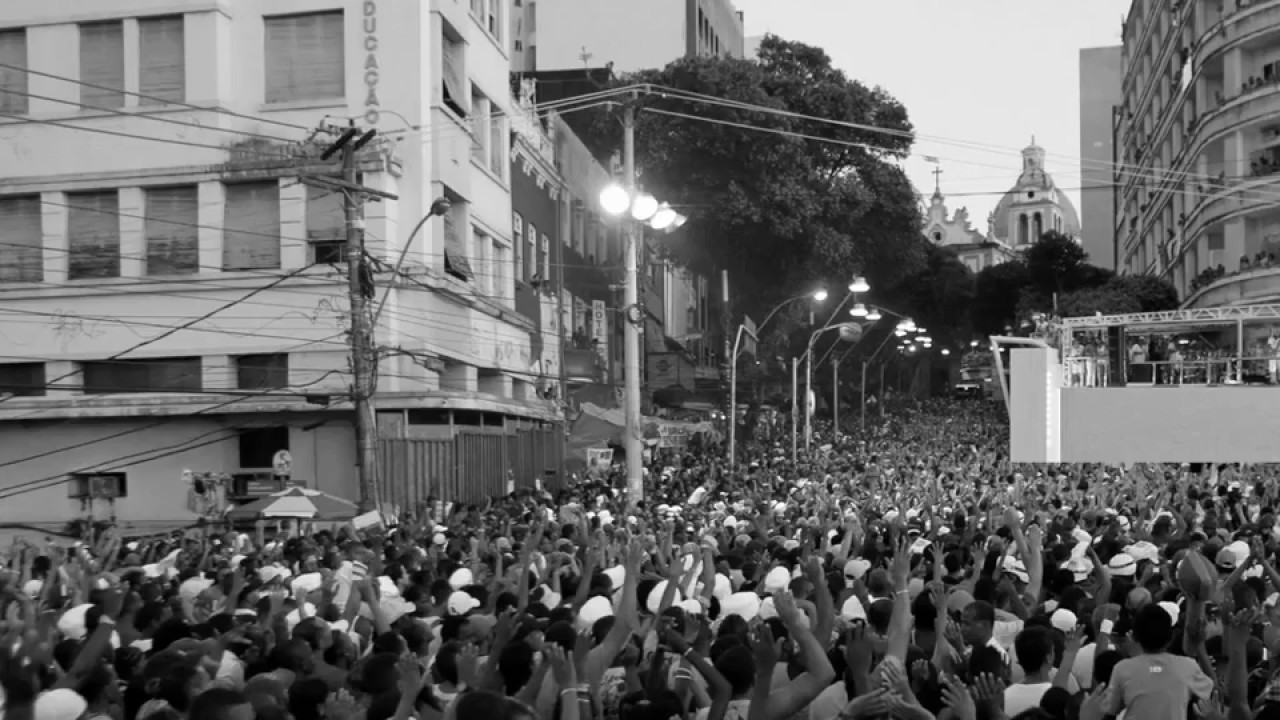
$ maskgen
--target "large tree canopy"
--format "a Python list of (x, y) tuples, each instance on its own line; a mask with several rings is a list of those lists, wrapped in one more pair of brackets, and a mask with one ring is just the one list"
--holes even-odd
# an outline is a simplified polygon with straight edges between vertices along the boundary
[[(888, 287), (920, 269), (926, 259), (916, 192), (895, 161), (908, 153), (913, 137), (905, 108), (883, 89), (866, 87), (832, 66), (829, 56), (817, 48), (767, 35), (756, 59), (701, 57), (681, 59), (661, 69), (643, 71), (617, 80), (620, 86), (638, 83), (719, 98), (710, 102), (670, 92), (641, 94), (636, 126), (637, 169), (642, 186), (658, 198), (685, 207), (692, 221), (663, 244), (675, 261), (702, 272), (729, 270), (737, 310), (760, 317), (780, 300), (826, 282), (835, 298), (854, 273), (866, 275), (874, 286)], [(598, 114), (589, 124), (588, 143), (607, 152), (622, 148), (622, 134), (616, 111), (608, 117)], [(741, 104), (764, 107), (770, 111), (745, 108)]]
[(998, 334), (1009, 328), (1016, 328), (1033, 313), (1055, 311), (1063, 317), (1167, 310), (1178, 307), (1177, 291), (1168, 281), (1148, 276), (1116, 276), (1111, 272), (1088, 263), (1088, 256), (1075, 240), (1055, 232), (1045, 234), (1018, 259), (982, 270), (977, 277), (972, 317), (975, 329), (986, 334)]

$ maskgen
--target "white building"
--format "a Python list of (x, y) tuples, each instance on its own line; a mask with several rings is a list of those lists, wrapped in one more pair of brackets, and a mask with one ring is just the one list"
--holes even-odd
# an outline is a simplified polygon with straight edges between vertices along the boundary
[(1276, 0), (1241, 2), (1172, 2), (1168, 0), (1133, 0), (1124, 25), (1123, 110), (1116, 119), (1121, 156), (1114, 180), (1121, 187), (1117, 231), (1122, 267), (1130, 273), (1159, 275), (1173, 282), (1190, 308), (1275, 302), (1280, 295), (1280, 214), (1274, 202), (1280, 183), (1280, 8)]
[(615, 72), (623, 73), (662, 67), (679, 58), (706, 55), (744, 56), (743, 16), (730, 0), (579, 0), (516, 0), (511, 25), (514, 38), (512, 68), (526, 72), (611, 66)]
[[(356, 492), (346, 337), (347, 309), (341, 195), (300, 182), (299, 175), (334, 176), (338, 161), (318, 158), (332, 137), (311, 135), (320, 122), (377, 127), (382, 139), (360, 152), (361, 183), (397, 197), (364, 208), (365, 244), (376, 272), (380, 361), (378, 402), (384, 498), (410, 504), (431, 494), (462, 498), (505, 490), (508, 469), (525, 483), (546, 464), (558, 408), (535, 392), (541, 380), (559, 373), (559, 341), (533, 342), (539, 323), (514, 311), (508, 152), (508, 14), (506, 0), (98, 0), (0, 4), (0, 377), (0, 523), (54, 524), (89, 515), (136, 525), (170, 525), (192, 521), (182, 470), (236, 474), (231, 495), (265, 491), (275, 451), (289, 449), (295, 481), (351, 498)], [(450, 199), (453, 209), (412, 232), (438, 196)]]

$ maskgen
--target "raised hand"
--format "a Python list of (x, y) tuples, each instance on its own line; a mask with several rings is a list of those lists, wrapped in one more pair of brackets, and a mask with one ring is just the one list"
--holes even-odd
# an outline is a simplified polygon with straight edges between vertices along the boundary
[(972, 691), (957, 678), (951, 677), (942, 683), (941, 692), (944, 704), (951, 709), (956, 720), (977, 720), (977, 707)]

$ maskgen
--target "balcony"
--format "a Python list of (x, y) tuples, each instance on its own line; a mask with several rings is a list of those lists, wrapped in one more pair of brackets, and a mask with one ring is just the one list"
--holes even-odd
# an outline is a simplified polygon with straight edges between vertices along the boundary
[(1241, 44), (1260, 40), (1280, 28), (1280, 0), (1255, 0), (1247, 4), (1241, 2), (1239, 7), (1233, 10), (1219, 22), (1214, 24), (1202, 37), (1194, 52), (1194, 67), (1199, 68), (1212, 57), (1218, 53)]
[(1228, 181), (1223, 189), (1210, 188), (1188, 216), (1184, 237), (1196, 238), (1211, 226), (1234, 219), (1273, 209), (1275, 205), (1275, 199), (1280, 196), (1280, 173), (1257, 177), (1253, 177), (1238, 181)]
[[(1280, 302), (1280, 267), (1275, 266), (1247, 270), (1226, 276), (1215, 281), (1191, 295), (1182, 307), (1192, 309), (1220, 307), (1234, 305), (1250, 305), (1276, 303)], [(1233, 263), (1238, 259), (1232, 259)]]

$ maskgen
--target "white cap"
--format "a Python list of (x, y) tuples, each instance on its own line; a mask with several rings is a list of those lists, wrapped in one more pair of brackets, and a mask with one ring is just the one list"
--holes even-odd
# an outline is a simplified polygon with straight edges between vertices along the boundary
[(866, 611), (858, 597), (855, 595), (850, 595), (843, 604), (839, 615), (847, 621), (867, 621), (867, 616)]
[(862, 558), (853, 558), (846, 562), (844, 569), (844, 574), (846, 578), (855, 579), (861, 579), (867, 573), (871, 566), (870, 562)]
[(38, 695), (35, 701), (33, 715), (36, 720), (76, 720), (87, 711), (88, 705), (85, 699), (74, 690), (62, 688), (52, 690)]
[(448, 578), (448, 582), (451, 588), (458, 590), (474, 583), (474, 577), (472, 571), (468, 568), (459, 568), (452, 573)]
[(773, 567), (766, 576), (763, 585), (765, 592), (772, 593), (787, 589), (789, 586), (792, 578), (790, 572), (784, 567)]
[(603, 618), (612, 616), (615, 612), (608, 598), (601, 596), (593, 596), (585, 603), (579, 611), (577, 621), (578, 629), (587, 630), (594, 626), (597, 621)]
[(295, 593), (300, 592), (309, 593), (320, 589), (323, 583), (323, 579), (320, 573), (317, 572), (313, 573), (308, 573), (297, 576), (292, 583), (292, 588)]
[(1157, 606), (1166, 612), (1170, 616), (1172, 624), (1176, 625), (1180, 617), (1180, 607), (1175, 603), (1166, 601), (1157, 603)]
[(1124, 553), (1132, 557), (1136, 562), (1147, 561), (1155, 563), (1159, 561), (1159, 549), (1153, 544), (1147, 541), (1143, 540), (1134, 543), (1123, 549)]
[(1069, 610), (1059, 608), (1054, 611), (1050, 618), (1051, 625), (1055, 628), (1065, 633), (1071, 632), (1078, 625), (1078, 619), (1077, 615)]
[(447, 610), (450, 615), (464, 615), (480, 606), (480, 601), (468, 593), (460, 590), (456, 590), (449, 595), (447, 602)]
[(759, 613), (761, 605), (760, 599), (755, 593), (747, 592), (738, 592), (721, 601), (721, 614), (726, 617), (733, 615), (737, 615), (748, 621), (755, 619)]
[(601, 572), (610, 579), (612, 592), (616, 592), (621, 590), (624, 584), (626, 576), (626, 570), (624, 566), (618, 565), (606, 569)]
[[(646, 599), (646, 609), (652, 614), (657, 614), (663, 597), (667, 590), (669, 583), (667, 580), (663, 580), (653, 587), (650, 591)], [(672, 603), (677, 605), (683, 601), (683, 596), (678, 586), (674, 591)]]

